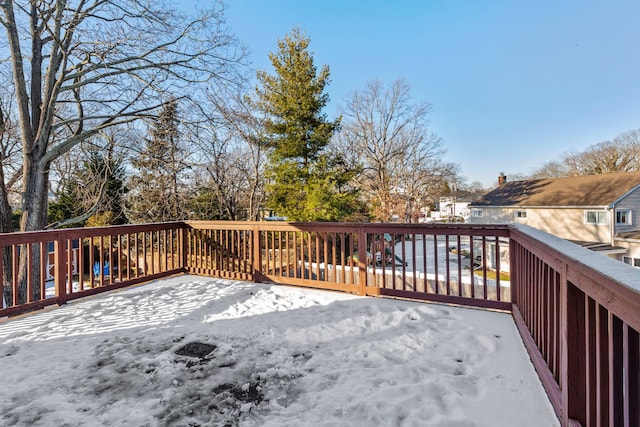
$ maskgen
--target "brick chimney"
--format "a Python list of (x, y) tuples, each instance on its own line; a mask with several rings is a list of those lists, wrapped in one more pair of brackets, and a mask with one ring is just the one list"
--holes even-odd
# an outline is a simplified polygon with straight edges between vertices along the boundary
[(507, 181), (507, 176), (503, 173), (505, 172), (500, 172), (500, 174), (498, 177), (498, 186), (503, 186)]

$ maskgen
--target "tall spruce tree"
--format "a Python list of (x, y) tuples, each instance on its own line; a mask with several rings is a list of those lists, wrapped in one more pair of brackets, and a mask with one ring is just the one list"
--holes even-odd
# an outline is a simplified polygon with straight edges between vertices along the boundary
[(138, 174), (131, 179), (127, 217), (134, 223), (172, 221), (186, 219), (187, 213), (185, 203), (185, 187), (182, 180), (182, 176), (187, 166), (184, 161), (185, 152), (180, 145), (178, 110), (178, 104), (176, 100), (171, 100), (164, 104), (157, 119), (150, 126), (150, 137), (145, 140), (145, 144), (137, 159), (132, 160), (132, 164), (137, 170)]
[(268, 164), (266, 168), (267, 186), (267, 207), (293, 221), (334, 221), (347, 219), (360, 210), (355, 189), (347, 187), (354, 172), (347, 169), (341, 159), (325, 150), (333, 134), (339, 125), (340, 118), (330, 122), (322, 111), (329, 101), (329, 96), (324, 91), (329, 81), (329, 68), (325, 65), (318, 71), (314, 63), (313, 54), (308, 51), (310, 39), (298, 28), (294, 28), (291, 33), (278, 42), (278, 51), (269, 55), (276, 74), (271, 75), (264, 71), (257, 72), (259, 85), (256, 89), (259, 108), (267, 114), (265, 129), (268, 136), (265, 144), (268, 151)]

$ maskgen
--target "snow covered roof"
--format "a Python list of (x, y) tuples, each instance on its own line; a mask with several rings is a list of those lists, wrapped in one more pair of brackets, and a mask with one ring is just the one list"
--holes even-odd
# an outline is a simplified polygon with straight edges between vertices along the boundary
[(531, 207), (580, 207), (609, 206), (640, 185), (640, 172), (630, 172), (626, 173), (591, 175), (552, 179), (527, 180), (508, 182), (488, 193), (478, 200), (471, 204), (475, 207), (491, 206), (502, 207), (510, 206)]

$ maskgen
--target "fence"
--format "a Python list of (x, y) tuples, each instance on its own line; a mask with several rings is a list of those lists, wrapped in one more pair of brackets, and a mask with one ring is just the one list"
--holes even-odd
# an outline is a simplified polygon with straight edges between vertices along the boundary
[(634, 269), (541, 232), (522, 226), (443, 224), (435, 225), (215, 222), (171, 223), (7, 234), (0, 237), (0, 277), (4, 277), (4, 302), (0, 317), (18, 314), (88, 295), (182, 272), (202, 275), (321, 288), (367, 295), (427, 300), (511, 311), (544, 387), (563, 425), (602, 426), (640, 426), (640, 286), (640, 273)]
[(555, 409), (564, 425), (601, 426), (640, 426), (640, 292), (640, 273), (627, 266), (540, 232), (512, 227), (510, 233), (512, 266), (513, 315), (537, 371)]
[(63, 304), (70, 300), (130, 285), (184, 271), (183, 252), (183, 223), (160, 224), (91, 228), (3, 234), (0, 239), (0, 277), (4, 278), (3, 303), (0, 316), (10, 316), (57, 304)]
[(258, 223), (203, 222), (188, 222), (186, 269), (194, 273), (239, 279), (271, 282), (343, 291), (365, 295), (380, 295), (439, 301), (507, 310), (511, 309), (508, 276), (508, 261), (501, 264), (500, 260), (506, 256), (508, 231), (507, 226), (456, 226), (440, 224), (427, 227), (392, 224)]

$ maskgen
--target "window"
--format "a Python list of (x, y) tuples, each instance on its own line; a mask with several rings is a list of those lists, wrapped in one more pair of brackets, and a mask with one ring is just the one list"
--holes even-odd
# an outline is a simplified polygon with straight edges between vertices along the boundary
[(624, 257), (623, 256), (623, 260), (625, 263), (637, 268), (640, 268), (640, 258)]
[(608, 211), (585, 211), (585, 223), (590, 224), (594, 224), (599, 225), (604, 224), (608, 224)]
[(527, 216), (526, 211), (514, 211), (514, 218), (518, 219), (519, 218), (526, 218)]
[(483, 215), (483, 210), (481, 209), (472, 209), (471, 214), (472, 217), (482, 217)]
[(623, 225), (629, 225), (632, 223), (631, 220), (632, 219), (631, 210), (617, 210), (616, 213), (616, 224)]

